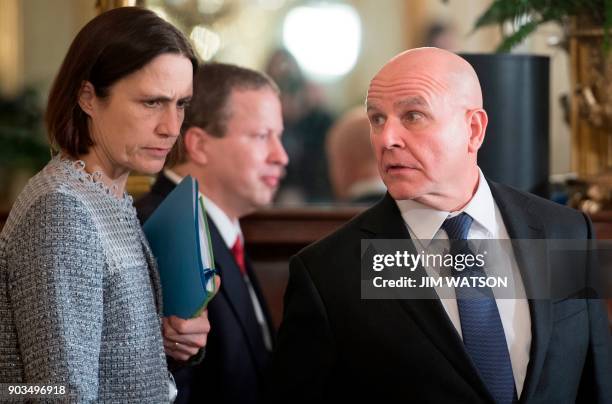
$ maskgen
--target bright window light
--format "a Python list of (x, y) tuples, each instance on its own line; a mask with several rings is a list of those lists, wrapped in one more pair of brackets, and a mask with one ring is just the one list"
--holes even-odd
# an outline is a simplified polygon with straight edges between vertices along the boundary
[(358, 57), (361, 39), (361, 26), (359, 16), (352, 6), (341, 4), (316, 3), (294, 8), (289, 12), (285, 18), (283, 26), (283, 39), (285, 46), (295, 57), (297, 61), (307, 74), (323, 79), (331, 79), (348, 73), (354, 66)]
[(201, 25), (196, 25), (191, 32), (190, 37), (199, 56), (205, 61), (209, 61), (216, 54), (220, 47), (221, 41), (219, 34)]

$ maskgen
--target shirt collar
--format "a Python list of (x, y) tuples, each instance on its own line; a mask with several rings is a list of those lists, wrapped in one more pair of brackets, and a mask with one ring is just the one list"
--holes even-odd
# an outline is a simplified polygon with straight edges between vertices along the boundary
[(164, 175), (172, 182), (177, 185), (182, 181), (183, 177), (179, 175), (173, 171), (169, 169), (164, 169), (163, 172)]
[[(462, 212), (450, 212), (438, 210), (413, 200), (400, 200), (396, 202), (402, 217), (409, 229), (416, 238), (420, 240), (432, 240), (446, 219)], [(495, 217), (495, 207), (494, 200), (487, 182), (481, 170), (479, 168), (479, 181), (477, 190), (471, 199), (462, 211), (470, 215), (478, 225), (482, 226), (489, 234), (496, 234), (498, 229)]]
[(232, 221), (219, 206), (210, 199), (205, 196), (202, 196), (208, 217), (213, 221), (220, 233), (227, 247), (231, 249), (239, 236), (242, 241), (243, 239), (239, 221), (237, 220)]
[[(210, 199), (200, 192), (206, 211), (208, 217), (216, 226), (227, 247), (231, 249), (238, 237), (243, 238), (241, 228), (238, 220), (232, 221), (220, 207)], [(164, 169), (163, 174), (170, 180), (176, 184), (180, 183), (183, 178), (175, 172), (169, 169)]]
[(488, 233), (489, 237), (498, 233), (498, 225), (495, 214), (495, 203), (488, 183), (483, 174), (479, 168), (479, 183), (478, 188), (473, 197), (463, 210), (463, 211), (471, 216), (478, 225), (479, 225)]

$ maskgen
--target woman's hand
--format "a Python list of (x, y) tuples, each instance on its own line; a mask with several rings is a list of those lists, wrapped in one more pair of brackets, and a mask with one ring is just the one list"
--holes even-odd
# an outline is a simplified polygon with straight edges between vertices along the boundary
[(188, 320), (173, 316), (163, 318), (163, 327), (164, 347), (167, 355), (179, 361), (186, 361), (206, 345), (207, 337), (210, 330), (210, 324), (208, 320), (208, 313), (205, 309), (200, 316)]
[[(169, 356), (180, 361), (186, 361), (190, 358), (198, 353), (201, 348), (205, 347), (208, 334), (211, 328), (208, 318), (208, 312), (206, 308), (198, 317), (190, 319), (184, 319), (174, 316), (164, 317), (162, 321), (162, 328), (165, 352)], [(216, 291), (220, 286), (220, 278), (215, 275)]]

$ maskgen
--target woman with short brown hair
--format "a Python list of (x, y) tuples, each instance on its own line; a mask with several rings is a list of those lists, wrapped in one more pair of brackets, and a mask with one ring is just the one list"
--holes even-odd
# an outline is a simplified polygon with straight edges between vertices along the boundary
[(178, 137), (185, 108), (192, 94), (192, 83), (197, 61), (187, 39), (174, 27), (146, 9), (128, 7), (111, 10), (95, 18), (82, 29), (73, 41), (50, 92), (46, 117), (48, 133), (56, 154), (44, 169), (32, 178), (14, 205), (0, 237), (0, 383), (40, 383), (64, 385), (73, 402), (169, 402), (169, 386), (165, 355), (184, 361), (204, 346), (209, 327), (206, 315), (194, 320), (186, 320), (181, 333), (167, 326), (162, 337), (160, 288), (153, 257), (137, 220), (131, 197), (124, 192), (130, 170), (150, 174), (161, 171), (166, 156)]

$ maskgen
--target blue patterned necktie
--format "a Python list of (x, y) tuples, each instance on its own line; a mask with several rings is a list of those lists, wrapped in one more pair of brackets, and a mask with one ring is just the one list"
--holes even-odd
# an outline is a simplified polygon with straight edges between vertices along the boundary
[[(460, 319), (464, 345), (478, 372), (496, 402), (501, 404), (512, 403), (516, 401), (515, 386), (509, 354), (500, 315), (492, 291), (487, 287), (482, 288), (456, 287), (455, 292)], [(471, 253), (467, 244), (467, 236), (473, 220), (467, 213), (462, 213), (445, 221), (441, 227), (446, 231), (451, 242), (450, 254), (460, 254)], [(476, 266), (459, 271), (453, 271), (454, 276), (460, 277), (471, 276), (485, 276), (484, 271)]]

